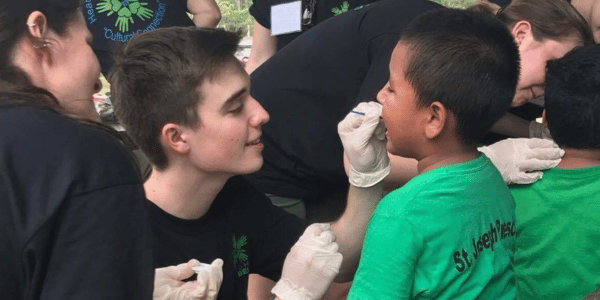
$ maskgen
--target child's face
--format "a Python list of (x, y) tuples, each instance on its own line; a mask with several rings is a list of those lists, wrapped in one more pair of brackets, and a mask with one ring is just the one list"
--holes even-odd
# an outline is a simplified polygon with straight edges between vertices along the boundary
[(192, 162), (201, 172), (206, 173), (231, 175), (248, 174), (257, 171), (262, 166), (263, 160), (261, 153), (264, 147), (260, 140), (261, 134), (261, 126), (269, 121), (269, 115), (257, 101), (249, 95), (250, 83), (249, 76), (238, 62), (231, 59), (214, 79), (205, 81), (200, 89), (203, 99), (198, 107), (199, 125), (188, 134), (189, 139), (190, 155)]
[(382, 105), (382, 116), (385, 122), (387, 130), (387, 149), (390, 153), (404, 157), (417, 158), (418, 154), (414, 151), (419, 139), (419, 129), (424, 123), (424, 114), (423, 110), (417, 107), (415, 92), (410, 83), (406, 81), (404, 74), (405, 62), (408, 57), (407, 52), (407, 48), (400, 42), (393, 51), (390, 63), (390, 77), (388, 82), (378, 94), (377, 99)]

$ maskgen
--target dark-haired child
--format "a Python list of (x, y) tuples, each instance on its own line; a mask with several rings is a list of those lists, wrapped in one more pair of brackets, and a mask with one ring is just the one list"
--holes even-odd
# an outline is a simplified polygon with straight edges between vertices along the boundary
[(517, 226), (516, 230), (515, 275), (519, 299), (580, 299), (595, 290), (600, 284), (600, 202), (600, 46), (594, 45), (573, 50), (560, 59), (548, 62), (547, 67), (544, 119), (556, 143), (565, 150), (564, 157), (557, 167), (544, 172), (542, 179), (531, 185), (510, 187), (516, 203)]
[(368, 227), (358, 270), (348, 299), (514, 299), (516, 292), (511, 262), (514, 248), (514, 201), (499, 172), (485, 155), (478, 152), (476, 145), (492, 126), (507, 110), (515, 93), (519, 71), (519, 55), (513, 38), (502, 23), (482, 14), (457, 10), (437, 10), (418, 17), (403, 31), (402, 36), (391, 57), (389, 81), (376, 98), (383, 105), (382, 114), (387, 130), (387, 149), (391, 154), (418, 159), (419, 175), (400, 188), (388, 194), (378, 205)]

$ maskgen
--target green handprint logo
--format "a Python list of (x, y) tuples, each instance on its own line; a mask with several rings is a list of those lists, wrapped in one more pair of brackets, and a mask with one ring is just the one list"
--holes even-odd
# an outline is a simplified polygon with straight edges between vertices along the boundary
[(107, 16), (109, 16), (116, 12), (118, 16), (115, 25), (118, 29), (120, 31), (124, 33), (129, 30), (129, 25), (134, 23), (133, 15), (135, 15), (143, 21), (152, 17), (154, 11), (146, 7), (147, 2), (141, 2), (138, 0), (103, 0), (97, 4), (96, 8), (99, 13), (108, 12)]
[(143, 20), (151, 18), (153, 15), (153, 11), (143, 6), (147, 5), (147, 2), (139, 2), (139, 0), (130, 0), (129, 7), (130, 11), (138, 17), (143, 21)]
[(332, 13), (334, 13), (334, 16), (337, 16), (348, 11), (350, 6), (348, 2), (346, 1), (345, 0), (339, 8), (336, 7), (332, 8)]
[(115, 24), (121, 32), (125, 32), (129, 30), (129, 20), (132, 24), (134, 23), (131, 12), (127, 7), (122, 7), (118, 12), (118, 16), (117, 20)]
[(103, 0), (103, 1), (97, 4), (96, 8), (99, 13), (104, 13), (102, 12), (111, 11), (106, 15), (108, 16), (112, 15), (114, 12), (118, 12), (121, 9), (122, 5), (120, 1), (116, 0)]

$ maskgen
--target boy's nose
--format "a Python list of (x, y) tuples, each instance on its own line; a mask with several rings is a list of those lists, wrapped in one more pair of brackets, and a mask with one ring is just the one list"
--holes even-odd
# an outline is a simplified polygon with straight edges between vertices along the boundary
[(266, 123), (269, 121), (270, 117), (267, 111), (262, 107), (258, 101), (253, 98), (250, 100), (251, 104), (251, 105), (255, 106), (253, 109), (253, 114), (250, 121), (251, 122), (251, 126), (256, 127), (257, 127)]

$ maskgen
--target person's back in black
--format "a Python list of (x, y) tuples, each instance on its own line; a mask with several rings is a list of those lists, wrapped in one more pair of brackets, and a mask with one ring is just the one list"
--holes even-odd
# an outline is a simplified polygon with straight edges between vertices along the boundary
[(271, 115), (270, 122), (263, 126), (264, 157), (265, 163), (259, 172), (249, 176), (252, 183), (264, 192), (280, 196), (297, 198), (306, 200), (307, 204), (329, 198), (343, 210), (348, 184), (342, 161), (343, 149), (337, 133), (337, 124), (358, 102), (374, 100), (378, 91), (384, 86), (389, 74), (389, 62), (392, 51), (399, 39), (402, 30), (406, 24), (421, 13), (442, 6), (426, 0), (385, 0), (329, 19), (297, 38), (251, 74), (251, 93)]
[(131, 159), (124, 149), (112, 136), (45, 109), (22, 107), (2, 107), (0, 111), (0, 253), (3, 258), (0, 264), (0, 299), (150, 299), (152, 294), (153, 270), (149, 220), (144, 205), (144, 192)]

